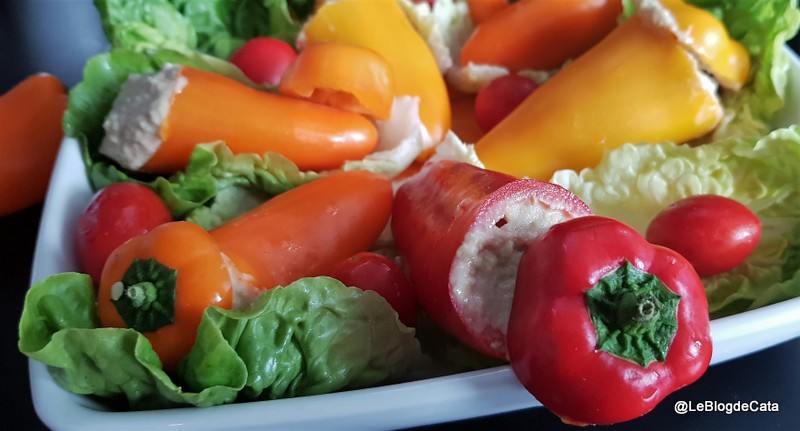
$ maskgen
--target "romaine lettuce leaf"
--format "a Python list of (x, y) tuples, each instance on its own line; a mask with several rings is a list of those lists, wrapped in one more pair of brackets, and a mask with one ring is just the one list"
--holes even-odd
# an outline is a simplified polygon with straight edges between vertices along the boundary
[(213, 386), (242, 387), (239, 396), (244, 399), (269, 399), (326, 393), (344, 389), (364, 387), (401, 376), (422, 363), (419, 343), (414, 336), (415, 330), (402, 325), (390, 305), (378, 293), (345, 286), (337, 280), (327, 277), (304, 278), (286, 287), (272, 289), (260, 298), (247, 311), (230, 311), (214, 308), (208, 309), (198, 331), (198, 341), (183, 363), (182, 371), (187, 387), (196, 390)]
[(302, 279), (287, 286), (270, 290), (244, 311), (228, 311), (211, 307), (206, 310), (199, 328), (196, 343), (174, 377), (164, 373), (157, 355), (143, 334), (130, 329), (98, 327), (93, 286), (88, 276), (76, 273), (65, 273), (52, 276), (32, 286), (27, 295), (19, 327), (19, 350), (31, 358), (46, 364), (57, 383), (71, 392), (99, 396), (111, 405), (140, 409), (164, 408), (184, 405), (207, 406), (229, 403), (235, 400), (270, 399), (324, 393), (376, 384), (401, 378), (424, 360), (414, 330), (401, 324), (390, 305), (378, 294), (344, 286), (335, 279), (324, 277)]
[(314, 172), (301, 172), (294, 163), (277, 153), (267, 153), (263, 155), (249, 154), (234, 154), (221, 142), (208, 144), (200, 144), (194, 150), (186, 169), (167, 178), (159, 177), (150, 183), (167, 204), (175, 217), (195, 222), (207, 229), (211, 229), (244, 212), (260, 204), (268, 198), (315, 179), (320, 176)]
[(95, 0), (95, 6), (99, 13), (104, 34), (112, 47), (122, 47), (139, 52), (143, 52), (157, 48), (161, 48), (185, 51), (197, 49), (197, 34), (191, 22), (177, 11), (169, 0), (142, 0), (136, 1), (114, 0)]
[(196, 50), (225, 60), (248, 39), (258, 36), (271, 36), (293, 43), (300, 30), (301, 24), (313, 11), (315, 0), (141, 0), (133, 2), (124, 0), (94, 0), (100, 14), (102, 25), (107, 38), (114, 48), (125, 48), (141, 52), (160, 49), (168, 49), (185, 53)]
[(556, 172), (551, 180), (578, 194), (597, 214), (617, 218), (644, 233), (648, 224), (659, 211), (677, 200), (696, 194), (715, 194), (729, 197), (746, 205), (759, 216), (763, 226), (762, 238), (755, 252), (741, 265), (729, 272), (704, 279), (711, 313), (715, 317), (736, 313), (800, 295), (800, 273), (796, 270), (800, 230), (800, 125), (774, 131), (760, 139), (727, 139), (700, 146), (678, 145), (673, 143), (626, 145), (608, 153), (598, 166), (578, 172), (567, 170)]

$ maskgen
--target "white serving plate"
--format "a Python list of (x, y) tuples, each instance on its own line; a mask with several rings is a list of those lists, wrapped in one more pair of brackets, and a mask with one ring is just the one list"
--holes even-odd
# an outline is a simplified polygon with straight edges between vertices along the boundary
[[(34, 406), (41, 420), (53, 430), (178, 430), (333, 429), (366, 430), (410, 427), (502, 413), (542, 405), (519, 384), (509, 365), (405, 383), (323, 395), (201, 408), (187, 408), (132, 412), (113, 412), (93, 400), (64, 391), (53, 381), (44, 365), (30, 360), (30, 380)], [(78, 216), (91, 197), (77, 142), (66, 138), (60, 149), (43, 211), (33, 264), (32, 282), (41, 280), (49, 275), (73, 270), (77, 267), (72, 249), (72, 236)], [(800, 297), (777, 304), (712, 321), (711, 328), (714, 344), (713, 365), (749, 354), (800, 336)], [(776, 116), (775, 127), (800, 122), (800, 59), (790, 51), (790, 63), (788, 105)]]

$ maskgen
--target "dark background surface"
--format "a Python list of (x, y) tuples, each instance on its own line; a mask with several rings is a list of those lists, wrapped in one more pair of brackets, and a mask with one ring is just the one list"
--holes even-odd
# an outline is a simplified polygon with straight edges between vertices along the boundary
[[(800, 430), (800, 338), (730, 362), (711, 367), (698, 382), (671, 395), (651, 413), (639, 419), (609, 427), (594, 427), (605, 430), (753, 430)], [(104, 49), (94, 11), (87, 0), (34, 0), (17, 2), (0, 2), (0, 94), (28, 75), (40, 71), (52, 72), (70, 86), (80, 80), (80, 66), (86, 56)], [(41, 204), (0, 219), (0, 267), (5, 295), (2, 301), (2, 376), (3, 410), (7, 412), (3, 428), (25, 430), (46, 429), (34, 411), (30, 395), (27, 359), (17, 351), (17, 325), (30, 275), (31, 264), (41, 209)], [(545, 409), (537, 408), (501, 415), (426, 427), (432, 430), (490, 429), (515, 430), (546, 430), (575, 429), (562, 423)], [(779, 412), (755, 413), (746, 412), (689, 413), (681, 416), (673, 411), (675, 402), (680, 400), (695, 403), (710, 401), (728, 403), (756, 401), (778, 403)], [(30, 3), (31, 7), (21, 7), (21, 3)], [(796, 48), (800, 45), (793, 40), (792, 46)]]

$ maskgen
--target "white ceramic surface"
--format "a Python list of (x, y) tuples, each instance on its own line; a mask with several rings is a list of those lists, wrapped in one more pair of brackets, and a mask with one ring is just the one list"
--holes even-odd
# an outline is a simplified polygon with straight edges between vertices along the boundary
[[(163, 430), (184, 429), (188, 430), (339, 429), (359, 430), (409, 427), (506, 412), (540, 405), (519, 383), (508, 366), (433, 378), (419, 381), (325, 395), (201, 408), (189, 408), (139, 412), (110, 412), (89, 398), (68, 393), (56, 385), (42, 364), (30, 361), (30, 377), (34, 406), (42, 421), (53, 430)], [(76, 269), (71, 248), (73, 227), (78, 216), (91, 197), (77, 143), (67, 138), (62, 144), (43, 212), (31, 279), (37, 281), (52, 274)], [(760, 309), (713, 321), (711, 326), (714, 348), (712, 363), (716, 364), (754, 352), (800, 336), (800, 297)], [(791, 53), (792, 67), (790, 71), (789, 104), (776, 118), (776, 126), (797, 122), (800, 118), (800, 61)]]

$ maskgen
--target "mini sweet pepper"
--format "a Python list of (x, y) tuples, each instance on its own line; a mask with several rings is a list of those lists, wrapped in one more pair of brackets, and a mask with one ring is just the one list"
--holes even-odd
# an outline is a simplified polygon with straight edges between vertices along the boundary
[(708, 306), (702, 282), (688, 261), (672, 250), (651, 244), (632, 228), (614, 219), (597, 216), (586, 216), (558, 224), (529, 244), (521, 259), (508, 329), (508, 349), (512, 368), (525, 387), (546, 407), (569, 424), (611, 424), (636, 418), (650, 411), (670, 393), (697, 380), (709, 366), (712, 350)]
[(427, 162), (419, 172), (404, 183), (397, 191), (392, 212), (392, 232), (400, 255), (403, 259), (419, 303), (431, 319), (463, 343), (484, 354), (502, 359), (506, 359), (506, 340), (505, 333), (513, 295), (517, 264), (525, 244), (557, 222), (591, 213), (589, 207), (574, 194), (555, 184), (531, 179), (517, 179), (509, 175), (487, 170), (465, 163), (450, 161)]
[(487, 168), (515, 175), (547, 180), (558, 169), (579, 169), (595, 166), (605, 152), (626, 143), (669, 141), (683, 143), (705, 135), (718, 125), (723, 115), (715, 81), (703, 72), (694, 53), (681, 42), (675, 32), (680, 30), (663, 23), (660, 16), (670, 16), (668, 10), (662, 7), (656, 13), (640, 6), (638, 12), (626, 20), (595, 46), (557, 73), (523, 101), (521, 105), (476, 143), (476, 152)]
[(239, 280), (231, 275), (237, 273), (226, 259), (210, 234), (198, 225), (183, 220), (160, 225), (146, 234), (132, 238), (113, 251), (104, 266), (98, 292), (98, 312), (102, 326), (131, 328), (139, 331), (150, 341), (165, 370), (175, 371), (179, 362), (189, 351), (194, 342), (197, 329), (205, 309), (211, 305), (231, 309), (234, 300), (233, 285)]

